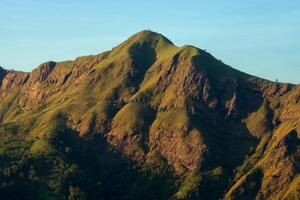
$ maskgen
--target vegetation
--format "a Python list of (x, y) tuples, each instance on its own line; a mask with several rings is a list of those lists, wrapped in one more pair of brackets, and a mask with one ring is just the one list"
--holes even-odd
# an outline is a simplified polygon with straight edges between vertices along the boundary
[(100, 54), (80, 57), (72, 61), (44, 63), (30, 73), (10, 71), (0, 68), (0, 199), (152, 199), (299, 199), (299, 140), (300, 126), (299, 101), (300, 87), (288, 84), (275, 83), (240, 72), (224, 64), (205, 51), (189, 45), (178, 47), (162, 35), (149, 31), (141, 31), (111, 50)]
[(257, 137), (261, 137), (265, 134), (268, 133), (271, 128), (272, 118), (272, 114), (268, 106), (268, 102), (264, 101), (260, 108), (259, 107), (258, 111), (251, 113), (251, 115), (245, 120), (247, 127), (253, 135)]

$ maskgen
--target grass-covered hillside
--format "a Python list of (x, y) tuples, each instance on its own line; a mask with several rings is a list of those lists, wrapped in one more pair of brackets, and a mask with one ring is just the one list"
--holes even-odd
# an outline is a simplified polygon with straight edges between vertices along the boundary
[(300, 158), (300, 86), (267, 81), (244, 73), (227, 66), (207, 52), (192, 46), (178, 47), (162, 35), (149, 31), (143, 31), (134, 35), (124, 42), (109, 51), (96, 55), (80, 57), (72, 61), (43, 63), (30, 73), (0, 69), (0, 199), (162, 199), (290, 199), (300, 199), (300, 180), (299, 176)]

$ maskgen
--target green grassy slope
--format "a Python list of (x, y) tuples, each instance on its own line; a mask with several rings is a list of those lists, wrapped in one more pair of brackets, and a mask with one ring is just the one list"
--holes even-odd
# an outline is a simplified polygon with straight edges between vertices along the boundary
[(72, 61), (44, 63), (30, 73), (0, 71), (0, 195), (7, 199), (183, 199), (297, 199), (299, 195), (299, 107), (299, 86), (287, 84), (275, 83), (245, 74), (226, 65), (205, 51), (192, 46), (177, 47), (162, 35), (149, 31), (141, 31), (111, 50), (97, 55), (80, 57)]

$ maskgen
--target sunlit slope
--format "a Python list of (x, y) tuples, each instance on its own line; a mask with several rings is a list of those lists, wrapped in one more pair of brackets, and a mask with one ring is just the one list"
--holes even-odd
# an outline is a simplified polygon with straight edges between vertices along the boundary
[(44, 63), (30, 73), (8, 71), (0, 68), (0, 130), (1, 134), (0, 153), (1, 164), (0, 193), (6, 196), (16, 198), (33, 195), (43, 199), (85, 198), (92, 199), (106, 198), (113, 199), (256, 199), (299, 199), (299, 151), (300, 87), (291, 84), (275, 83), (246, 74), (226, 65), (207, 52), (192, 46), (178, 47), (162, 35), (149, 31), (143, 31), (134, 35), (110, 51), (95, 55), (80, 57), (72, 61)]

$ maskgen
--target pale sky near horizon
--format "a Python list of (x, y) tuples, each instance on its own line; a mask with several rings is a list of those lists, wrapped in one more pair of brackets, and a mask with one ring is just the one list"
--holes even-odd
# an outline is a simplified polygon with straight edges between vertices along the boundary
[(189, 44), (205, 49), (227, 64), (242, 71), (272, 80), (278, 79), (283, 82), (300, 83), (300, 0), (214, 0), (208, 1), (198, 0), (178, 0), (168, 1), (158, 0), (146, 1), (140, 0), (116, 1), (88, 0), (84, 1), (76, 0), (0, 0), (0, 66), (10, 69), (29, 71), (45, 61), (52, 60), (57, 61), (74, 59), (79, 56), (99, 53), (105, 50), (109, 50), (135, 33), (145, 29), (149, 29), (163, 34), (178, 46)]

